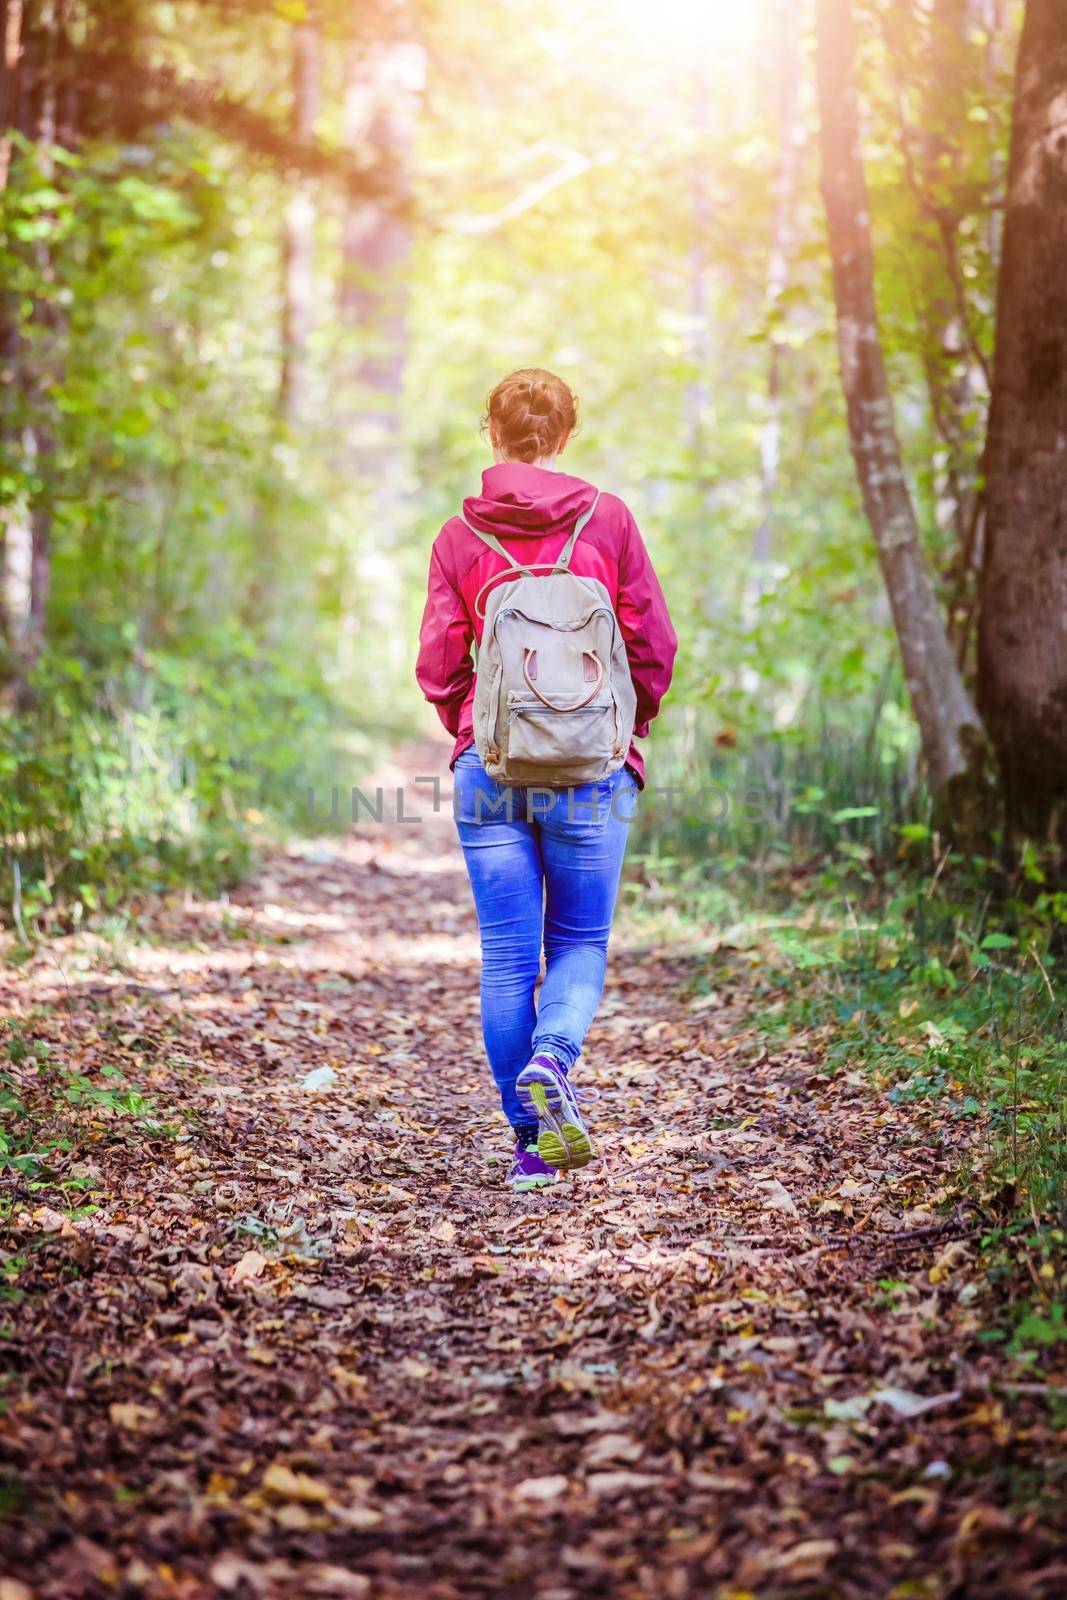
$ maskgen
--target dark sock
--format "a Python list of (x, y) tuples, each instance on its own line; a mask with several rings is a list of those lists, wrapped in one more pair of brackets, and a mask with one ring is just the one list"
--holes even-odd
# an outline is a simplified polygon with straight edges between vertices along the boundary
[(536, 1144), (538, 1135), (538, 1125), (535, 1121), (529, 1123), (513, 1125), (515, 1134), (520, 1147), (524, 1150)]

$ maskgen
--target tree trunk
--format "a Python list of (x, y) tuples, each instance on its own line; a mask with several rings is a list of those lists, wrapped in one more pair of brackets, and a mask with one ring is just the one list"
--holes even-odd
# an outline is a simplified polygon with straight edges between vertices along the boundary
[[(986, 93), (991, 97), (995, 94), (1007, 46), (1006, 37), (1014, 38), (1010, 25), (1006, 25), (1004, 16), (1005, 0), (979, 0), (981, 24), (986, 38), (984, 54), (984, 79)], [(1002, 255), (1003, 214), (1001, 206), (991, 205), (985, 229), (991, 263), (995, 272), (999, 273)], [(1004, 162), (999, 142), (991, 137), (990, 158), (990, 176), (994, 192), (998, 191), (1004, 171)]]
[[(19, 113), (20, 69), (22, 50), (22, 0), (0, 0), (0, 196), (6, 190), (11, 161), (12, 139)], [(9, 292), (0, 285), (0, 464), (11, 464), (17, 453), (18, 430), (13, 417), (14, 363), (17, 340), (15, 321), (17, 313)], [(15, 515), (15, 506), (6, 497), (0, 501), (0, 677), (10, 642), (10, 629), (8, 599), (8, 528)]]
[(710, 365), (711, 355), (709, 291), (709, 243), (713, 214), (708, 168), (708, 152), (712, 127), (713, 94), (707, 49), (703, 48), (696, 53), (690, 75), (692, 112), (695, 146), (690, 187), (690, 210), (692, 234), (688, 255), (688, 316), (687, 357), (694, 370), (683, 391), (687, 443), (697, 467), (702, 468), (705, 462), (707, 430), (711, 409)]
[(939, 526), (954, 532), (958, 563), (964, 559), (972, 515), (977, 449), (972, 426), (967, 421), (976, 386), (985, 394), (982, 372), (968, 350), (967, 306), (958, 304), (952, 283), (964, 284), (956, 263), (956, 230), (967, 206), (961, 195), (963, 156), (961, 137), (965, 129), (969, 86), (980, 73), (980, 60), (967, 39), (975, 0), (931, 0), (921, 112), (920, 167), (923, 213), (935, 233), (925, 254), (919, 288), (925, 368), (934, 425), (945, 447), (946, 460), (937, 485), (937, 518)]
[(986, 454), (987, 529), (979, 624), (979, 694), (981, 707), (1002, 767), (1010, 819), (1020, 829), (1036, 837), (1054, 834), (1067, 844), (1067, 14), (1060, 0), (1028, 0), (1019, 50), (998, 303), (993, 391)]
[[(799, 100), (803, 15), (795, 0), (779, 0), (772, 18), (775, 36), (778, 76), (777, 95), (778, 167), (766, 286), (768, 307), (775, 311), (788, 286), (790, 259), (795, 232), (795, 216), (800, 150)], [(764, 569), (771, 559), (774, 513), (780, 470), (782, 422), (782, 380), (783, 342), (779, 325), (771, 331), (766, 411), (759, 438), (761, 490), (761, 519), (752, 544), (757, 592), (763, 587)]]
[[(410, 515), (408, 479), (402, 448), (403, 398), (407, 362), (412, 224), (407, 214), (349, 198), (343, 220), (338, 319), (345, 332), (347, 362), (340, 386), (342, 396), (340, 440), (342, 470), (361, 479), (367, 521), (374, 535), (356, 552), (351, 571), (352, 594), (345, 597), (345, 608), (383, 643), (373, 667), (375, 693), (386, 693), (402, 663), (403, 642), (395, 623), (402, 610), (402, 574), (396, 553)], [(402, 205), (410, 196), (413, 151), (425, 74), (425, 54), (417, 39), (393, 39), (367, 51), (353, 43), (348, 57), (344, 123), (345, 141), (353, 148), (370, 147), (381, 169), (387, 171)]]
[(861, 152), (858, 99), (855, 77), (853, 16), (850, 0), (817, 0), (817, 68), (822, 166), (821, 184), (827, 219), (837, 317), (840, 366), (853, 456), (888, 595), (912, 706), (918, 723), (929, 781), (936, 800), (961, 829), (971, 830), (975, 794), (981, 795), (985, 745), (976, 711), (958, 669), (939, 608), (905, 476), (880, 341), (874, 286), (868, 195)]
[(11, 158), (12, 137), (18, 115), (19, 71), (22, 49), (23, 0), (0, 0), (0, 194), (5, 190)]
[[(36, 320), (47, 333), (35, 355), (35, 368), (26, 385), (33, 396), (34, 415), (32, 421), (36, 477), (42, 486), (30, 505), (31, 549), (29, 610), (21, 649), (23, 678), (33, 671), (44, 643), (46, 611), (51, 579), (55, 439), (50, 391), (57, 382), (59, 310), (54, 298), (55, 271), (51, 244), (45, 238), (36, 245), (36, 267), (44, 293), (36, 310)], [(46, 180), (55, 181), (54, 148), (57, 142), (57, 69), (64, 18), (61, 14), (62, 0), (41, 0), (39, 22), (41, 35), (36, 127), (39, 169)], [(21, 686), (23, 700), (28, 699), (24, 682)]]
[[(4, 552), (2, 579), (6, 653), (6, 699), (16, 706), (25, 704), (28, 675), (37, 657), (41, 636), (37, 621), (41, 614), (40, 596), (47, 590), (48, 527), (24, 488), (37, 469), (40, 395), (22, 335), (20, 295), (9, 291), (3, 296), (3, 456), (13, 487), (3, 506)], [(54, 12), (47, 3), (31, 9), (8, 0), (4, 20), (5, 57), (4, 102), (9, 120), (5, 128), (5, 184), (30, 177), (28, 168), (40, 167), (42, 123), (51, 104), (48, 82)], [(18, 155), (11, 138), (16, 133), (36, 148), (32, 155)], [(28, 247), (37, 257), (39, 245)], [(34, 271), (39, 275), (39, 263), (34, 259)], [(12, 240), (9, 249), (21, 248)]]
[[(339, 317), (358, 355), (349, 372), (347, 405), (347, 453), (350, 464), (372, 471), (380, 487), (394, 471), (407, 352), (407, 319), (413, 224), (407, 216), (372, 203), (348, 201), (343, 222)], [(357, 45), (350, 50), (346, 87), (344, 129), (346, 144), (369, 146), (384, 169), (391, 172), (401, 201), (410, 196), (412, 154), (425, 69), (423, 51), (415, 41), (407, 40), (386, 43), (370, 61)]]
[[(296, 183), (285, 210), (283, 241), (283, 348), (280, 384), (280, 403), (283, 420), (296, 429), (306, 420), (308, 409), (308, 346), (313, 327), (313, 285), (316, 208), (311, 183), (306, 179)], [(292, 95), (292, 130), (295, 140), (304, 147), (312, 142), (321, 99), (321, 41), (318, 20), (314, 15), (293, 27)]]

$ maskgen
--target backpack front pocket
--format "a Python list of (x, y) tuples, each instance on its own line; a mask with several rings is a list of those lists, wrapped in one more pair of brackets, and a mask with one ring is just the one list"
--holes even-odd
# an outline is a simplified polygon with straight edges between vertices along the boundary
[(600, 771), (613, 759), (615, 739), (615, 710), (610, 700), (566, 710), (549, 709), (533, 698), (527, 699), (513, 692), (509, 697), (507, 758), (509, 769), (524, 767), (559, 770), (573, 782), (584, 769)]

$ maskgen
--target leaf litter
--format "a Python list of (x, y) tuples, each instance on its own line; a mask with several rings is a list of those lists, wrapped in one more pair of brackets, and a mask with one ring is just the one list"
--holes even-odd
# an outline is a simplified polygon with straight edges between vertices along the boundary
[(12, 1286), (2, 1308), (0, 1595), (5, 1599), (456, 1600), (501, 1595), (613, 1600), (817, 1596), (998, 1600), (1059, 1595), (1065, 1585), (1062, 1502), (1034, 1486), (1056, 1482), (1065, 1433), (1043, 1394), (1005, 1383), (1005, 1355), (983, 1338), (968, 1250), (949, 1250), (938, 1208), (957, 1171), (958, 1153), (933, 1137), (919, 1109), (878, 1096), (861, 1072), (827, 1074), (816, 1030), (769, 1049), (744, 952), (719, 951), (712, 995), (691, 997), (708, 955), (616, 941), (602, 1014), (586, 1046), (601, 1161), (547, 1193), (516, 1198), (502, 1187), (509, 1149), (478, 1044), (477, 949), (467, 886), (446, 819), (289, 847), (226, 904), (187, 897), (146, 907), (119, 964), (75, 935), (43, 956), (0, 977), (3, 1009), (92, 1078), (115, 1064), (162, 1110), (167, 1127), (90, 1126), (43, 1185), (9, 1174), (3, 1245)]

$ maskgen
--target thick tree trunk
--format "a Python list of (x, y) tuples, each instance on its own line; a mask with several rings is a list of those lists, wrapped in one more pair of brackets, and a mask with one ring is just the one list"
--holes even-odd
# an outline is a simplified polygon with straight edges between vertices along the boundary
[[(313, 327), (314, 258), (316, 211), (312, 185), (305, 179), (296, 183), (285, 211), (283, 239), (283, 348), (280, 384), (280, 404), (283, 417), (291, 427), (298, 427), (306, 420), (308, 409), (308, 347)], [(311, 145), (321, 100), (321, 43), (318, 19), (313, 17), (293, 27), (292, 100), (292, 132), (299, 145)]]
[(837, 315), (839, 354), (852, 452), (891, 607), (893, 620), (932, 790), (948, 814), (969, 830), (972, 807), (967, 791), (980, 791), (984, 746), (978, 716), (958, 669), (939, 608), (905, 476), (882, 352), (875, 300), (868, 195), (860, 145), (858, 98), (855, 79), (853, 14), (850, 0), (817, 0), (817, 63), (823, 196), (827, 217)]
[(986, 455), (987, 530), (979, 625), (979, 694), (981, 707), (1002, 767), (1010, 817), (1018, 828), (1037, 837), (1055, 833), (1067, 844), (1067, 13), (1061, 0), (1028, 0), (1019, 52), (999, 290), (993, 392)]

